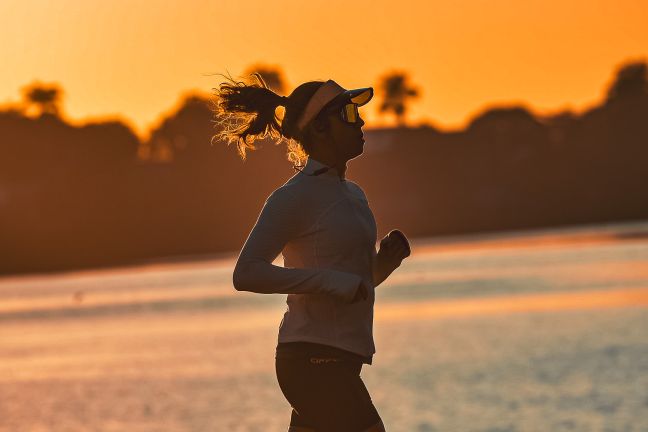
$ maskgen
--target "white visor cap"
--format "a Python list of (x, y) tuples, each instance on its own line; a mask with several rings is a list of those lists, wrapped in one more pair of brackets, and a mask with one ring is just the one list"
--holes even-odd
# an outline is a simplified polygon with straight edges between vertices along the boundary
[(337, 98), (343, 99), (348, 98), (351, 102), (361, 106), (370, 101), (373, 96), (373, 88), (371, 87), (347, 90), (342, 87), (334, 81), (330, 79), (321, 86), (318, 89), (308, 102), (305, 109), (297, 123), (298, 130), (302, 131), (305, 126), (318, 115), (321, 110), (330, 102)]

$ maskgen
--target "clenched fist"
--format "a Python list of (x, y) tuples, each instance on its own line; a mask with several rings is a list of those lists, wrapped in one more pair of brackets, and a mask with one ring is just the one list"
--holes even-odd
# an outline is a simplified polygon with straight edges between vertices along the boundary
[(409, 243), (405, 235), (399, 229), (394, 229), (387, 234), (380, 242), (380, 249), (375, 257), (374, 268), (374, 284), (376, 286), (386, 279), (388, 275), (401, 265), (402, 260), (410, 255), (411, 251)]
[(395, 260), (401, 261), (412, 253), (409, 244), (409, 243), (405, 235), (399, 229), (394, 229), (387, 234), (380, 242), (380, 251), (386, 250), (384, 253), (390, 256)]

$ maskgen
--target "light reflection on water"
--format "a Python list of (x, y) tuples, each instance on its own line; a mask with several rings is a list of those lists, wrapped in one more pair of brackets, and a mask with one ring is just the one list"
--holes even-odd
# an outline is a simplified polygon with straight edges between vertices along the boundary
[[(483, 236), (472, 243), (428, 240), (413, 241), (413, 254), (377, 291), (375, 333), (377, 352), (372, 366), (365, 366), (362, 376), (389, 431), (448, 431), (645, 430), (648, 424), (648, 343), (648, 237), (626, 233), (648, 231), (648, 223), (547, 231), (541, 235)], [(236, 292), (231, 285), (232, 258), (119, 269), (0, 279), (0, 431), (28, 430), (237, 431), (286, 431), (290, 410), (274, 378), (274, 351), (277, 329), (285, 307), (285, 296)], [(524, 312), (525, 307), (549, 306), (534, 312)], [(615, 306), (603, 308), (597, 299)]]

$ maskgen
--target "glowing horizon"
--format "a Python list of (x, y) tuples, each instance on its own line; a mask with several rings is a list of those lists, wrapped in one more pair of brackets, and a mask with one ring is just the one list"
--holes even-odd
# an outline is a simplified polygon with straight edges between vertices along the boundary
[[(214, 74), (228, 72), (238, 77), (252, 65), (278, 66), (283, 72), (288, 94), (303, 81), (332, 78), (347, 88), (377, 86), (379, 78), (390, 71), (407, 72), (412, 84), (421, 90), (421, 96), (409, 103), (408, 124), (428, 123), (443, 130), (463, 128), (474, 116), (491, 106), (521, 105), (538, 115), (568, 110), (578, 113), (601, 101), (619, 66), (629, 61), (648, 59), (648, 4), (638, 0), (603, 0), (595, 6), (583, 0), (566, 2), (557, 0), (518, 2), (511, 0), (492, 2), (467, 0), (460, 3), (411, 1), (397, 5), (383, 0), (346, 3), (281, 1), (273, 3), (271, 10), (254, 1), (241, 4), (200, 0), (151, 5), (148, 1), (96, 3), (79, 1), (6, 0), (0, 4), (0, 16), (6, 17), (0, 31), (3, 41), (0, 53), (12, 66), (0, 70), (0, 104), (4, 106), (21, 103), (21, 88), (35, 81), (59, 84), (63, 90), (62, 115), (72, 123), (111, 118), (126, 122), (142, 137), (166, 115), (174, 111), (185, 93), (208, 95), (221, 79)], [(378, 117), (380, 92), (362, 111), (368, 128), (394, 125), (393, 116)]]

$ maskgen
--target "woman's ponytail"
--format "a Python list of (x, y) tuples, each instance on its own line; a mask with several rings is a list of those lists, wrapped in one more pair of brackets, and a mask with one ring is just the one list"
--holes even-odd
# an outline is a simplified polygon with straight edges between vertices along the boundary
[(268, 135), (279, 142), (282, 138), (281, 117), (277, 116), (276, 110), (279, 105), (287, 106), (288, 98), (277, 94), (270, 90), (260, 74), (256, 72), (250, 75), (257, 81), (249, 85), (243, 82), (237, 82), (230, 77), (225, 77), (229, 81), (220, 84), (219, 88), (215, 89), (215, 99), (213, 103), (213, 110), (216, 117), (216, 123), (223, 128), (211, 139), (225, 140), (228, 144), (235, 142), (240, 156), (244, 161), (246, 157), (246, 149), (253, 150), (257, 149), (252, 143), (255, 139), (264, 138)]

